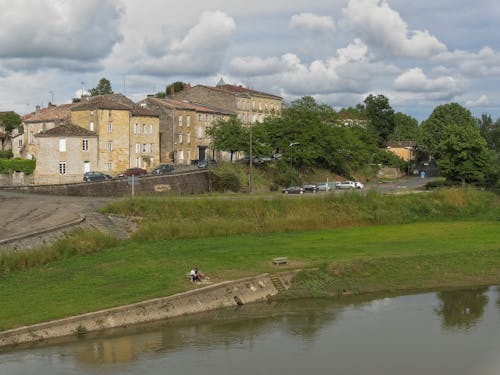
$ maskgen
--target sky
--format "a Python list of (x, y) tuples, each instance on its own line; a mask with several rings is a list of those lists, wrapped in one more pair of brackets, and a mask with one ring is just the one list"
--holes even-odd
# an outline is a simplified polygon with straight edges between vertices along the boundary
[(254, 0), (250, 2), (238, 0), (89, 0), (81, 1), (59, 0), (0, 0), (0, 111), (13, 110), (20, 114), (30, 113), (38, 105), (67, 103), (96, 86), (101, 78), (109, 79), (115, 92), (121, 92), (137, 102), (149, 94), (163, 91), (169, 83), (180, 80), (192, 84), (215, 85), (219, 80), (282, 96), (287, 103), (307, 94), (337, 110), (361, 103), (369, 94), (386, 96), (394, 109), (424, 121), (438, 105), (457, 101), (478, 117), (487, 112), (496, 120), (500, 116), (500, 2), (496, 0), (418, 0)]

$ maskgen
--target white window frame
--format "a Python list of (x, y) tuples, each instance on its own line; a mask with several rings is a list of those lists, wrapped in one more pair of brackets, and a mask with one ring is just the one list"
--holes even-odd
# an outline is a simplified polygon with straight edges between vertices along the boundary
[(186, 126), (189, 127), (190, 127), (190, 121), (191, 123), (190, 119), (190, 115), (187, 115), (186, 118)]
[(89, 130), (92, 131), (94, 131), (95, 127), (94, 129), (94, 122), (90, 122), (89, 126)]
[(135, 146), (135, 151), (137, 154), (140, 153), (141, 147), (142, 146), (138, 143), (136, 143)]
[(109, 160), (106, 164), (107, 168), (108, 171), (112, 171), (113, 163), (111, 159), (110, 162)]
[(59, 152), (66, 152), (66, 139), (59, 139)]
[(59, 174), (61, 175), (65, 175), (67, 170), (67, 164), (64, 160), (63, 162), (59, 162)]
[(112, 141), (108, 141), (107, 144), (107, 149), (108, 151), (112, 151), (113, 150), (113, 146)]
[(108, 122), (108, 133), (112, 133), (113, 127), (113, 126), (112, 122)]
[(183, 124), (182, 115), (179, 115), (178, 120), (178, 126), (182, 127)]
[(89, 140), (87, 139), (83, 139), (82, 142), (82, 151), (89, 151)]
[(139, 123), (135, 123), (134, 126), (134, 134), (139, 134), (140, 132), (140, 127)]

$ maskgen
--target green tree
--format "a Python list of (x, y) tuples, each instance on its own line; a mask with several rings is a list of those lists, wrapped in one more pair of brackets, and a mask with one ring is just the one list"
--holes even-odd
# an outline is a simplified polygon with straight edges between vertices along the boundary
[(457, 103), (450, 103), (436, 107), (431, 114), (428, 119), (423, 122), (420, 128), (418, 144), (419, 144), (420, 149), (439, 160), (439, 156), (437, 153), (437, 146), (449, 136), (447, 129), (447, 125), (470, 126), (476, 127), (476, 121), (468, 110)]
[(486, 114), (482, 114), (481, 118), (477, 120), (480, 131), (481, 134), (486, 141), (490, 149), (496, 151), (494, 152), (500, 153), (500, 119), (498, 119), (494, 123), (490, 115)]
[(10, 133), (13, 130), (21, 127), (22, 120), (20, 116), (16, 113), (11, 111), (7, 112), (4, 112), (0, 113), (0, 126), (6, 127), (5, 128), (5, 130)]
[(104, 95), (113, 94), (113, 92), (110, 81), (109, 80), (105, 78), (101, 78), (98, 84), (95, 88), (90, 89), (90, 94), (91, 96)]
[(395, 125), (393, 134), (389, 137), (391, 141), (416, 141), (418, 136), (419, 126), (418, 121), (414, 118), (401, 112), (397, 112), (394, 116), (394, 123)]
[(394, 111), (389, 103), (389, 99), (383, 95), (374, 96), (370, 94), (364, 101), (367, 116), (370, 122), (370, 127), (373, 132), (378, 138), (378, 144), (382, 147), (386, 145), (389, 138), (393, 133), (395, 128)]
[(246, 150), (248, 147), (247, 143), (248, 135), (247, 131), (243, 126), (240, 120), (236, 116), (232, 116), (227, 120), (217, 120), (206, 132), (212, 139), (212, 148), (216, 150), (226, 151), (231, 153), (231, 162), (233, 159), (234, 153)]
[(166, 96), (171, 96), (173, 90), (174, 94), (181, 91), (184, 89), (185, 83), (181, 81), (177, 81), (172, 83), (167, 86), (165, 92)]

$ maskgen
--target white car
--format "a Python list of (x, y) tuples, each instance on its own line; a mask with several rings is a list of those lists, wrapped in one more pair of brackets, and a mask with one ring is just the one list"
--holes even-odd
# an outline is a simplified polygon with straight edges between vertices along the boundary
[(364, 187), (363, 183), (356, 181), (355, 184), (355, 188), (358, 189), (363, 189)]
[(355, 189), (356, 187), (356, 183), (353, 181), (344, 181), (336, 184), (336, 189)]

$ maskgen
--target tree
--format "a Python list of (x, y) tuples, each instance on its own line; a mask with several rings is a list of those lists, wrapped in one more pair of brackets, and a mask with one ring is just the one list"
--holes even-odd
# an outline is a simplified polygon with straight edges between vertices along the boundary
[(449, 103), (436, 107), (431, 114), (428, 119), (423, 122), (420, 129), (418, 142), (420, 149), (439, 160), (439, 156), (437, 146), (447, 138), (449, 137), (449, 133), (447, 129), (448, 125), (454, 125), (470, 127), (476, 127), (476, 122), (471, 113), (466, 109), (457, 103)]
[(95, 88), (90, 89), (90, 94), (91, 96), (104, 95), (113, 94), (113, 92), (110, 81), (105, 78), (101, 78), (98, 84)]
[(235, 116), (231, 116), (228, 120), (217, 120), (206, 132), (212, 139), (212, 147), (216, 150), (227, 151), (231, 153), (231, 162), (233, 159), (234, 153), (248, 149), (247, 140), (247, 132), (239, 119)]
[(395, 125), (393, 134), (390, 136), (390, 140), (395, 141), (416, 141), (418, 136), (419, 126), (418, 121), (414, 118), (401, 112), (397, 112), (394, 116), (394, 123)]
[(421, 130), (419, 146), (436, 159), (441, 173), (450, 180), (462, 181), (463, 186), (466, 182), (485, 184), (494, 173), (492, 153), (488, 150), (486, 141), (481, 135), (476, 121), (468, 110), (456, 103), (451, 103), (436, 107), (428, 119), (424, 121), (420, 129)]
[(370, 128), (378, 138), (378, 144), (382, 147), (386, 145), (389, 138), (393, 133), (395, 128), (394, 111), (390, 105), (388, 99), (383, 95), (374, 96), (370, 94), (364, 101), (367, 116), (370, 121)]
[(498, 119), (494, 123), (490, 115), (486, 114), (482, 114), (481, 118), (477, 120), (479, 128), (481, 134), (485, 139), (487, 143), (489, 148), (497, 153), (500, 153), (500, 119)]
[(177, 81), (172, 83), (167, 86), (165, 92), (166, 96), (172, 96), (172, 90), (174, 94), (183, 90), (185, 85), (187, 85), (183, 82), (181, 81)]
[(16, 113), (11, 111), (7, 112), (0, 113), (0, 126), (4, 127), (6, 131), (10, 133), (13, 129), (20, 128), (22, 121), (21, 117)]

